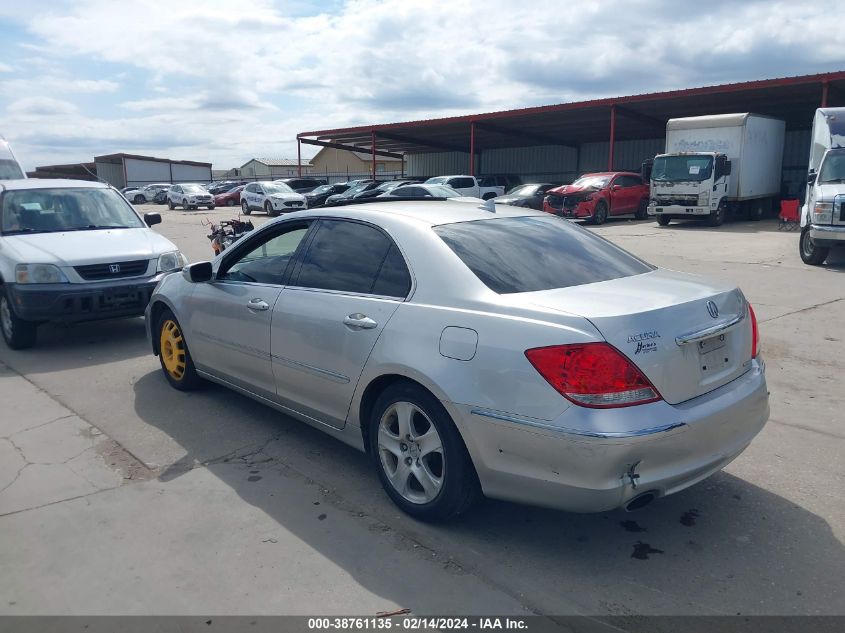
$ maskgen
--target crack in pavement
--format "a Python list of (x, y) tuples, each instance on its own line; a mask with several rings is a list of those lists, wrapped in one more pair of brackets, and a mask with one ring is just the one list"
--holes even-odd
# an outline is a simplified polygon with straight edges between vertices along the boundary
[(822, 307), (834, 304), (841, 301), (845, 301), (845, 297), (842, 297), (817, 304), (796, 310), (763, 320), (760, 320), (760, 323), (768, 323), (782, 318), (809, 311)]

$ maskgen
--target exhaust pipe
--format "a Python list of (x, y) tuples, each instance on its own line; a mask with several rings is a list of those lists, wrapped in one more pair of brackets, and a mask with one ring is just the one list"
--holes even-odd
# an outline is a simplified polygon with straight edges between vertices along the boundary
[(657, 491), (647, 491), (631, 499), (624, 507), (625, 511), (628, 512), (639, 510), (649, 504), (657, 498)]

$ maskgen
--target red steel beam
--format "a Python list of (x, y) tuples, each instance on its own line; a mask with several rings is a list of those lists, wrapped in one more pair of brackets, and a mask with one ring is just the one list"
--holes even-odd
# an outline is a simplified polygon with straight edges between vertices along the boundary
[(475, 138), (476, 126), (475, 121), (470, 121), (470, 141), (469, 164), (469, 175), (474, 176), (475, 174)]
[(466, 123), (473, 120), (481, 121), (536, 114), (583, 109), (629, 103), (664, 100), (677, 98), (734, 93), (765, 88), (785, 87), (823, 82), (845, 81), (845, 70), (837, 72), (762, 80), (730, 84), (683, 89), (671, 91), (608, 98), (501, 111), (413, 121), (332, 129), (316, 131), (302, 132), (297, 136), (329, 136), (346, 133), (361, 132), (407, 127), (427, 127), (449, 123)]
[(613, 171), (614, 167), (614, 149), (615, 139), (616, 117), (616, 106), (611, 104), (610, 113), (610, 125), (609, 142), (608, 165), (608, 171)]
[(372, 171), (372, 179), (375, 180), (376, 176), (376, 135), (374, 129), (371, 133)]

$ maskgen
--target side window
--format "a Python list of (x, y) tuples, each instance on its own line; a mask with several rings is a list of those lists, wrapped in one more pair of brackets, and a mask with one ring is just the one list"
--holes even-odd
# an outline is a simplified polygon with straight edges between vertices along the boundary
[(400, 196), (411, 197), (423, 197), (426, 191), (418, 187), (409, 186), (399, 188), (394, 195)]
[(285, 228), (282, 233), (274, 232), (244, 253), (240, 253), (230, 262), (226, 262), (218, 275), (219, 279), (236, 281), (271, 284), (281, 284), (287, 267), (289, 263), (306, 234), (309, 228), (309, 224), (298, 224)]
[(407, 293), (400, 294), (404, 288), (410, 288), (410, 277), (398, 249), (386, 235), (376, 228), (359, 223), (339, 220), (326, 220), (321, 222), (316, 234), (303, 258), (303, 262), (295, 286), (368, 294), (379, 294), (404, 297)]
[(628, 176), (628, 177), (630, 181), (630, 186), (642, 186), (643, 182), (642, 183), (642, 178), (637, 176)]
[(474, 186), (474, 181), (470, 178), (455, 178), (450, 181), (449, 184), (452, 187), (458, 189), (465, 188), (469, 188)]

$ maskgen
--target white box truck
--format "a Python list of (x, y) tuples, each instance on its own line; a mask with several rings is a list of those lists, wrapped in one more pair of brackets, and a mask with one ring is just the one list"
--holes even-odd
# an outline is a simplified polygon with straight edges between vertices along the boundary
[(821, 265), (827, 257), (831, 247), (845, 245), (845, 108), (821, 108), (816, 111), (812, 129), (807, 181), (808, 183), (806, 201), (801, 210), (801, 233), (799, 249), (802, 260), (809, 265)]
[(780, 197), (785, 121), (750, 113), (738, 113), (671, 119), (666, 124), (666, 153), (656, 156), (651, 167), (648, 215), (655, 217), (660, 225), (665, 226), (674, 218), (696, 218), (705, 220), (712, 226), (721, 225), (727, 215), (743, 215), (756, 220), (769, 211)]

